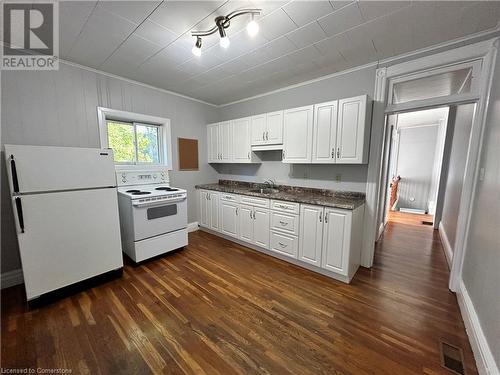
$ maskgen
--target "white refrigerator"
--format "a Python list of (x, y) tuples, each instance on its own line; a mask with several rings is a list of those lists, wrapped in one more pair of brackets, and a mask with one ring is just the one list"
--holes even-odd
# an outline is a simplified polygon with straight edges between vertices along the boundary
[(115, 171), (112, 151), (107, 149), (56, 147), (13, 145), (5, 145), (5, 152), (10, 189), (26, 291), (28, 302), (44, 294), (107, 272), (122, 268), (123, 264), (119, 224)]

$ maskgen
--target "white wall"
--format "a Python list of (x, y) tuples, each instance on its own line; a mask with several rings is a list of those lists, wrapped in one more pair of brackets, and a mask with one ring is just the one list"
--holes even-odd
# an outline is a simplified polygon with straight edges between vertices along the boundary
[(457, 106), (456, 111), (455, 119), (453, 123), (449, 125), (449, 131), (453, 132), (451, 151), (449, 159), (446, 183), (441, 220), (442, 225), (453, 251), (455, 241), (456, 231), (465, 167), (473, 117), (474, 115), (475, 104), (465, 104)]
[(500, 237), (500, 113), (500, 56), (497, 55), (494, 80), (491, 93), (480, 163), (480, 167), (484, 169), (484, 178), (478, 181), (473, 202), (470, 229), (463, 267), (463, 281), (471, 299), (490, 348), (496, 361), (496, 366), (500, 368)]
[[(99, 137), (96, 106), (100, 106), (169, 118), (172, 125), (173, 169), (171, 173), (171, 184), (188, 190), (188, 221), (196, 221), (196, 202), (194, 184), (201, 182), (216, 182), (216, 172), (207, 164), (206, 137), (206, 122), (217, 121), (217, 109), (211, 106), (137, 84), (99, 74), (77, 67), (61, 64), (59, 71), (3, 71), (1, 79), (2, 98), (1, 131), (1, 146), (7, 143), (20, 144), (87, 147), (99, 147)], [(1, 249), (1, 272), (6, 272), (20, 267), (15, 230), (7, 185), (4, 156), (2, 152)], [(195, 138), (199, 140), (200, 171), (178, 171), (177, 137)]]
[(436, 157), (436, 148), (439, 131), (439, 125), (432, 126), (406, 127), (398, 129), (399, 133), (399, 141), (397, 170), (396, 174), (401, 176), (398, 194), (399, 198), (398, 205), (399, 208), (410, 208), (428, 211), (430, 201), (435, 195), (435, 191), (431, 191), (433, 179), (434, 165)]
[[(281, 152), (262, 152), (258, 154), (264, 159), (262, 165), (214, 165), (213, 167), (219, 174), (219, 178), (260, 182), (269, 178), (274, 178), (279, 183), (331, 189), (366, 192), (367, 165), (293, 165), (281, 163)], [(220, 121), (234, 119), (284, 109), (302, 106), (365, 94), (373, 96), (375, 80), (375, 66), (339, 75), (326, 79), (281, 91), (264, 96), (220, 108)], [(336, 181), (336, 176), (340, 175), (341, 182)]]

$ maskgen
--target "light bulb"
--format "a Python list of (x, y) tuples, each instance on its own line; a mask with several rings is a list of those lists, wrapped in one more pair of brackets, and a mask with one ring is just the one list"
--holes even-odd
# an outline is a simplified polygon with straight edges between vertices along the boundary
[(220, 46), (224, 48), (228, 48), (230, 44), (230, 41), (228, 37), (226, 36), (220, 38)]
[(200, 57), (201, 55), (201, 48), (199, 48), (195, 45), (194, 47), (193, 45), (192, 51), (193, 55), (197, 57)]
[(257, 34), (259, 30), (259, 26), (257, 22), (256, 21), (252, 19), (247, 25), (247, 32), (249, 36), (253, 37)]

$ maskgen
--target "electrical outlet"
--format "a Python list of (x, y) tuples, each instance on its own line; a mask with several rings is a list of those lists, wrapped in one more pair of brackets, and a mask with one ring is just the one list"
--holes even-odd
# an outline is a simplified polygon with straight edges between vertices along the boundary
[(336, 182), (341, 182), (341, 174), (336, 174), (335, 179)]

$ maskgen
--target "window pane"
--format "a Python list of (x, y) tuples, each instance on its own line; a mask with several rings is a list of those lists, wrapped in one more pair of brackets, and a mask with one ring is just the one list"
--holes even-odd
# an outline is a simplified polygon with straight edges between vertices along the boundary
[(142, 163), (160, 163), (159, 154), (159, 142), (158, 127), (154, 126), (136, 125), (137, 143), (138, 161)]
[(108, 144), (111, 149), (113, 149), (114, 157), (115, 162), (126, 163), (134, 163), (136, 159), (135, 154), (134, 129), (133, 124), (121, 123), (119, 122), (107, 121), (108, 137)]
[(472, 75), (472, 67), (465, 68), (407, 81), (393, 84), (393, 104), (397, 104), (412, 101), (452, 95), (468, 93), (471, 91)]

